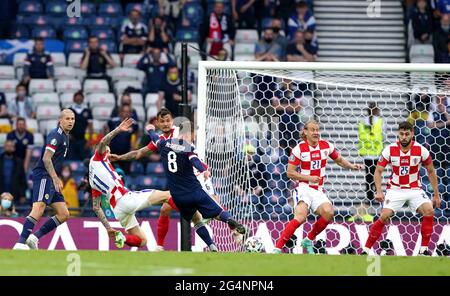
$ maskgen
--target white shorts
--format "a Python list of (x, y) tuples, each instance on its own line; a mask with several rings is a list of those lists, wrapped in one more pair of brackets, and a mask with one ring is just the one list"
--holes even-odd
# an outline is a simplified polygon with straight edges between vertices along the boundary
[(315, 212), (319, 206), (325, 203), (330, 203), (331, 205), (331, 202), (323, 191), (320, 191), (312, 188), (305, 184), (300, 184), (295, 190), (293, 196), (294, 201), (295, 205), (296, 205), (301, 201), (305, 202), (312, 211)]
[(154, 190), (144, 190), (142, 191), (128, 191), (125, 195), (118, 199), (115, 207), (113, 210), (116, 218), (126, 230), (128, 230), (138, 225), (138, 222), (135, 216), (135, 212), (142, 210), (151, 206), (150, 200), (150, 196), (153, 194)]
[(399, 210), (403, 207), (406, 202), (408, 202), (408, 207), (411, 212), (416, 212), (419, 207), (423, 204), (427, 202), (431, 202), (427, 197), (425, 193), (422, 189), (388, 189), (385, 195), (385, 199), (383, 203), (383, 208), (387, 208), (392, 210), (395, 212)]
[(209, 179), (205, 181), (203, 174), (198, 174), (197, 177), (202, 187), (208, 194), (212, 196), (212, 195), (216, 195), (215, 190), (214, 190), (211, 178), (207, 178)]

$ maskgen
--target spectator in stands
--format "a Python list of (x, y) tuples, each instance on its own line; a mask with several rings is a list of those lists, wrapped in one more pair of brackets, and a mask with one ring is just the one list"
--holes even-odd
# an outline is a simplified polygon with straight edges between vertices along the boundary
[[(73, 96), (73, 104), (68, 108), (73, 111), (75, 115), (75, 124), (70, 134), (70, 138), (69, 153), (68, 159), (81, 161), (88, 157), (89, 157), (89, 146), (92, 139), (93, 131), (93, 118), (91, 109), (84, 102), (84, 95), (82, 91), (77, 91)], [(85, 138), (86, 132), (88, 135), (88, 139)]]
[(206, 19), (203, 24), (201, 28), (201, 34), (202, 38), (205, 42), (205, 47), (207, 53), (214, 56), (217, 55), (218, 51), (226, 45), (228, 51), (231, 52), (231, 46), (234, 46), (235, 30), (234, 23), (229, 15), (225, 14), (224, 9), (224, 3), (216, 1), (212, 12)]
[(26, 199), (25, 191), (27, 187), (26, 178), (22, 159), (19, 158), (14, 155), (15, 151), (15, 146), (13, 141), (6, 140), (4, 144), (4, 152), (0, 156), (0, 192), (10, 192), (13, 196), (17, 197), (22, 201)]
[(15, 206), (13, 202), (14, 201), (14, 197), (11, 193), (7, 192), (3, 192), (0, 196), (0, 217), (7, 217), (12, 218), (17, 217), (19, 216), (15, 209)]
[(12, 141), (15, 145), (15, 156), (23, 160), (24, 170), (26, 172), (28, 172), (31, 156), (32, 148), (34, 144), (34, 135), (27, 130), (26, 121), (24, 117), (18, 117), (16, 121), (16, 129), (7, 134), (7, 140)]
[(162, 82), (165, 78), (167, 70), (167, 60), (161, 56), (161, 49), (154, 47), (156, 48), (148, 48), (147, 53), (142, 56), (138, 62), (137, 67), (140, 70), (146, 72), (146, 81), (144, 91), (144, 96), (148, 93), (157, 93), (160, 87)]
[(298, 115), (301, 108), (300, 102), (303, 95), (303, 93), (300, 89), (298, 83), (288, 79), (284, 79), (279, 85), (271, 102), (272, 106), (279, 118), (279, 130), (281, 138), (280, 142), (280, 146), (284, 148), (288, 147), (291, 142), (296, 143), (300, 136), (299, 132), (300, 128), (300, 119)]
[(170, 34), (167, 28), (166, 21), (162, 17), (156, 16), (151, 21), (149, 25), (148, 44), (151, 48), (157, 48), (164, 52), (169, 53)]
[(287, 61), (308, 62), (315, 62), (317, 58), (317, 48), (312, 45), (311, 46), (311, 42), (307, 43), (305, 41), (305, 33), (299, 30), (295, 34), (295, 39), (293, 43), (289, 44), (286, 50), (287, 57)]
[(281, 47), (282, 51), (282, 60), (285, 60), (286, 56), (286, 50), (288, 43), (288, 39), (285, 37), (282, 25), (282, 23), (281, 19), (276, 18), (271, 21), (271, 27), (273, 31), (274, 35), (274, 42), (278, 44)]
[(116, 105), (112, 111), (111, 114), (110, 118), (118, 117), (122, 106), (127, 105), (131, 107), (132, 111), (132, 116), (131, 116), (137, 123), (139, 120), (136, 109), (132, 107), (132, 99), (130, 93), (124, 92), (121, 97), (120, 100), (120, 105)]
[(440, 21), (440, 25), (438, 29), (434, 32), (433, 37), (433, 43), (435, 54), (435, 62), (440, 63), (444, 62), (448, 55), (448, 47), (447, 45), (449, 40), (450, 30), (450, 15), (446, 14), (442, 16)]
[(0, 19), (0, 39), (12, 39), (11, 36), (11, 29), (15, 27), (15, 19), (16, 19), (18, 4), (17, 6), (18, 1), (12, 0), (4, 0), (0, 1), (0, 12), (1, 10)]
[[(134, 144), (138, 130), (138, 124), (134, 123), (130, 132), (122, 133), (118, 135), (111, 141), (110, 145), (111, 153), (120, 155), (129, 152)], [(130, 105), (122, 105), (119, 112), (119, 117), (116, 117), (109, 120), (107, 124), (107, 130), (104, 132), (106, 133), (113, 130), (120, 125), (121, 121), (126, 119), (132, 117), (132, 109)], [(115, 163), (127, 173), (125, 174), (129, 174), (131, 162), (125, 161), (120, 161)]]
[(415, 135), (415, 141), (422, 145), (427, 146), (427, 138), (429, 134), (429, 129), (428, 131), (427, 123), (430, 113), (429, 113), (431, 102), (431, 96), (427, 92), (429, 88), (422, 88), (420, 94), (416, 95), (413, 101), (413, 105), (415, 106), (409, 116), (407, 121), (413, 125), (415, 129), (414, 133)]
[[(179, 69), (175, 65), (169, 67), (167, 72), (166, 79), (165, 78), (159, 90), (158, 111), (162, 106), (162, 101), (165, 100), (165, 106), (172, 114), (174, 118), (180, 116), (179, 109), (179, 104), (182, 100), (181, 85), (181, 81), (179, 73)], [(191, 90), (188, 90), (188, 101), (192, 101), (192, 95)]]
[(54, 68), (52, 58), (50, 54), (45, 51), (44, 42), (43, 38), (36, 38), (34, 41), (34, 45), (32, 53), (28, 53), (25, 59), (25, 63), (23, 69), (23, 83), (27, 84), (32, 79), (53, 79), (54, 75)]
[(144, 52), (144, 47), (147, 41), (148, 33), (147, 26), (141, 22), (141, 13), (137, 10), (134, 9), (129, 12), (129, 16), (128, 21), (122, 26), (121, 31), (121, 52), (127, 54), (136, 54)]
[(307, 44), (311, 51), (315, 53), (317, 59), (317, 54), (319, 50), (319, 47), (317, 39), (313, 30), (307, 29), (304, 33), (305, 44)]
[(432, 130), (430, 131), (431, 137), (428, 138), (430, 145), (430, 150), (433, 155), (433, 159), (435, 162), (435, 166), (438, 167), (448, 168), (450, 164), (450, 114), (447, 112), (445, 104), (446, 97), (443, 95), (438, 95), (436, 98), (436, 109), (431, 115), (428, 119), (428, 127)]
[[(67, 205), (67, 208), (71, 209), (81, 207), (78, 199), (78, 190), (76, 181), (73, 177), (73, 173), (70, 165), (63, 165), (61, 172), (61, 177), (63, 184), (62, 194)], [(69, 210), (71, 216), (77, 216), (81, 213), (76, 210)]]
[(412, 22), (414, 37), (419, 43), (431, 43), (431, 38), (433, 31), (433, 18), (431, 10), (429, 8), (426, 0), (418, 0), (416, 4), (416, 12), (412, 18)]
[(262, 17), (276, 17), (281, 19), (287, 22), (290, 17), (292, 16), (292, 12), (296, 10), (296, 1), (288, 0), (268, 0), (270, 1), (265, 1), (263, 2), (268, 2), (270, 3), (265, 3), (264, 8), (271, 12), (272, 9), (271, 15), (265, 15)]
[(17, 117), (22, 117), (28, 119), (36, 119), (36, 107), (31, 97), (27, 95), (27, 87), (23, 84), (18, 84), (16, 87), (16, 99), (8, 103), (8, 110), (9, 116), (12, 121), (16, 121)]
[(255, 10), (255, 6), (256, 0), (232, 0), (233, 15), (234, 21), (238, 21), (238, 27), (241, 29), (254, 29), (256, 26)]
[(296, 12), (289, 18), (288, 25), (288, 36), (290, 40), (294, 39), (295, 32), (299, 30), (304, 31), (308, 29), (314, 31), (315, 29), (316, 23), (315, 19), (313, 15), (309, 10), (306, 1), (299, 1), (296, 6)]
[(113, 67), (117, 66), (107, 51), (99, 46), (99, 41), (97, 37), (91, 36), (88, 41), (88, 48), (86, 48), (82, 57), (80, 67), (83, 70), (87, 71), (86, 79), (106, 79), (109, 84), (110, 92), (112, 89), (112, 82), (111, 77), (106, 73), (107, 65)]
[(280, 61), (283, 53), (282, 49), (278, 43), (274, 42), (274, 34), (272, 28), (265, 28), (262, 39), (256, 44), (255, 51), (255, 57), (256, 61)]
[(9, 117), (8, 112), (6, 98), (5, 94), (2, 92), (0, 92), (0, 118), (7, 118)]

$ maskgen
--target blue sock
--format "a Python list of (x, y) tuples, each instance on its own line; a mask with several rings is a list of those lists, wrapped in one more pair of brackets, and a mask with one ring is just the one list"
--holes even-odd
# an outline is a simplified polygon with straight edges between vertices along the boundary
[(35, 233), (36, 238), (40, 238), (50, 232), (62, 223), (57, 219), (57, 217), (56, 216), (52, 216), (48, 221), (46, 221), (42, 227)]
[(212, 240), (206, 227), (203, 223), (199, 223), (195, 225), (196, 232), (207, 245), (208, 247), (213, 244), (214, 244), (213, 240)]
[(226, 212), (225, 210), (221, 212), (219, 216), (220, 221), (227, 223), (230, 219), (231, 218), (231, 214), (227, 211)]
[(27, 216), (25, 221), (23, 225), (23, 229), (20, 235), (19, 242), (20, 243), (25, 244), (25, 243), (29, 236), (32, 232), (34, 227), (37, 222), (33, 217), (29, 216)]

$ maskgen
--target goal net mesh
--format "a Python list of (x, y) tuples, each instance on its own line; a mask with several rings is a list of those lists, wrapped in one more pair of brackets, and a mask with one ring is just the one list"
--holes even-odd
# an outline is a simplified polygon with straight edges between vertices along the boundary
[[(338, 151), (351, 162), (364, 163), (364, 158), (358, 154), (358, 123), (364, 122), (369, 104), (376, 103), (383, 121), (384, 145), (396, 142), (398, 123), (408, 120), (415, 125), (415, 140), (431, 150), (439, 180), (442, 205), (436, 212), (436, 222), (431, 243), (432, 251), (441, 243), (450, 243), (450, 231), (447, 227), (450, 211), (448, 206), (450, 191), (450, 146), (449, 124), (440, 128), (433, 127), (441, 112), (449, 121), (450, 99), (445, 98), (450, 94), (450, 75), (444, 73), (424, 72), (372, 72), (276, 70), (238, 70), (217, 68), (206, 70), (205, 126), (199, 128), (205, 133), (204, 156), (211, 170), (213, 183), (223, 205), (230, 213), (249, 228), (249, 234), (262, 237), (267, 253), (272, 250), (285, 225), (293, 216), (293, 191), (296, 185), (286, 177), (287, 161), (291, 150), (300, 140), (300, 132), (306, 120), (315, 119), (320, 123), (321, 137), (335, 144)], [(360, 248), (367, 238), (372, 217), (376, 218), (381, 209), (381, 204), (370, 198), (367, 192), (375, 189), (367, 186), (365, 171), (352, 171), (340, 168), (330, 160), (327, 165), (324, 188), (335, 209), (335, 219), (316, 240), (317, 251), (332, 254), (360, 252)], [(386, 252), (401, 255), (417, 254), (420, 243), (420, 215), (413, 213), (406, 204), (403, 209), (395, 214), (380, 241), (374, 248), (377, 253)], [(213, 220), (211, 224), (214, 237), (221, 251), (242, 251), (242, 246), (235, 244), (227, 225)], [(299, 242), (305, 237), (317, 217), (310, 212), (309, 220), (297, 230), (286, 251), (296, 253), (304, 253)], [(420, 172), (423, 188), (431, 199), (432, 189), (424, 168)], [(389, 165), (383, 174), (383, 190), (390, 174)], [(444, 104), (444, 111), (439, 104)]]

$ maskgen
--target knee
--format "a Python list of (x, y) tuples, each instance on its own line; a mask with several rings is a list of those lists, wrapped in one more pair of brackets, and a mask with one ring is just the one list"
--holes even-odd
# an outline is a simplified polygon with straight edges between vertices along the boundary
[(141, 242), (140, 247), (143, 247), (147, 245), (147, 239), (145, 237), (141, 237)]
[(303, 214), (305, 213), (301, 213), (297, 212), (294, 215), (294, 219), (295, 219), (301, 223), (299, 224), (303, 224), (306, 220), (306, 215)]
[(423, 216), (434, 216), (434, 211), (432, 207), (427, 207), (423, 212)]
[(381, 214), (379, 218), (384, 224), (388, 223), (390, 218), (390, 215), (385, 214)]
[(70, 215), (69, 211), (64, 211), (61, 213), (59, 213), (56, 215), (59, 221), (62, 223), (66, 222), (70, 217)]
[(333, 209), (328, 209), (324, 211), (322, 215), (323, 218), (328, 221), (328, 222), (332, 220), (334, 216), (334, 212)]
[(160, 214), (164, 216), (169, 216), (172, 210), (171, 206), (167, 204), (163, 204), (162, 208), (161, 206)]

